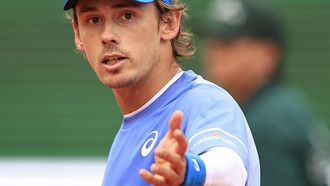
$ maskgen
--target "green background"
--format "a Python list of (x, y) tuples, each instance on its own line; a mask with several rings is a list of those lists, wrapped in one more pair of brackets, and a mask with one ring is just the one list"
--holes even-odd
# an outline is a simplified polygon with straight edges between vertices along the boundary
[[(0, 5), (0, 156), (106, 156), (116, 131), (119, 127), (122, 117), (121, 113), (111, 91), (100, 83), (86, 61), (74, 50), (73, 35), (70, 23), (66, 20), (62, 7), (62, 0), (45, 1), (41, 0), (17, 1), (3, 0)], [(289, 47), (285, 74), (289, 82), (305, 91), (306, 96), (315, 107), (315, 113), (330, 127), (330, 19), (330, 0), (263, 0), (276, 8), (286, 22), (289, 39)], [(199, 26), (195, 21), (205, 10), (207, 0), (186, 0), (191, 14), (190, 20), (186, 22), (188, 26), (192, 25)], [(191, 68), (200, 73), (199, 57), (202, 51), (198, 50), (197, 57), (185, 62), (185, 69)], [(196, 39), (198, 46), (200, 40)]]

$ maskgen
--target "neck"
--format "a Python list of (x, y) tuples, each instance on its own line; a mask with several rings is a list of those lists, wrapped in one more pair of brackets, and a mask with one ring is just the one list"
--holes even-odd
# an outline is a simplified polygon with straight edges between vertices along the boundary
[(237, 88), (229, 90), (229, 91), (235, 99), (239, 104), (239, 105), (243, 106), (246, 105), (253, 94), (254, 92), (253, 90), (246, 87), (240, 87), (238, 88)]
[(243, 84), (238, 83), (229, 90), (232, 95), (238, 103), (242, 106), (243, 106), (247, 105), (257, 92), (268, 83), (266, 80), (257, 81), (257, 80), (252, 83), (241, 83)]
[(133, 85), (123, 88), (117, 89), (113, 89), (116, 99), (124, 115), (134, 112), (145, 104), (155, 95), (175, 76), (177, 72), (181, 70), (175, 61), (171, 66), (167, 67), (157, 67), (145, 77), (138, 82)]

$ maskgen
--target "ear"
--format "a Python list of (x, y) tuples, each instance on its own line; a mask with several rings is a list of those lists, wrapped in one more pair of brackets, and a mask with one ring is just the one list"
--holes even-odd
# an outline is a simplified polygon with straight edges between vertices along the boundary
[(263, 72), (267, 73), (268, 74), (272, 74), (275, 72), (279, 65), (280, 61), (280, 50), (279, 46), (272, 41), (265, 40), (259, 42), (259, 47), (254, 51), (258, 52), (258, 57), (260, 62), (259, 64), (259, 68), (263, 68)]
[(166, 40), (170, 40), (174, 39), (177, 35), (179, 31), (181, 22), (181, 18), (182, 14), (181, 11), (172, 11), (168, 13), (167, 13), (162, 16), (161, 27), (161, 39)]
[(265, 60), (266, 61), (270, 63), (274, 66), (275, 66), (279, 65), (277, 64), (280, 60), (280, 47), (278, 45), (271, 41), (264, 41), (263, 54), (264, 52), (265, 58), (264, 56)]
[(72, 22), (72, 26), (74, 31), (75, 39), (75, 43), (76, 47), (80, 52), (84, 53), (85, 49), (84, 48), (83, 42), (81, 40), (78, 26), (73, 20)]

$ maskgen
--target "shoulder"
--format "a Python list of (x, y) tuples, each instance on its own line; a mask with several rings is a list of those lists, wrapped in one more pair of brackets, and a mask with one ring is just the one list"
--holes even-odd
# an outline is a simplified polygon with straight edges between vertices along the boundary
[(311, 106), (302, 92), (285, 84), (278, 84), (268, 88), (258, 95), (259, 97), (251, 102), (249, 106), (245, 109), (246, 116), (254, 133), (256, 138), (262, 138), (264, 142), (265, 133), (268, 133), (267, 138), (277, 140), (280, 138), (286, 139), (285, 144), (289, 141), (299, 141), (304, 142), (303, 138), (307, 138), (310, 127), (317, 123), (317, 121), (313, 113)]
[(223, 107), (234, 106), (236, 108), (237, 104), (230, 94), (224, 89), (223, 88), (218, 86), (211, 82), (204, 79), (200, 76), (199, 76), (193, 81), (192, 81), (188, 89), (182, 94), (178, 97), (177, 101), (178, 103), (190, 108), (192, 107), (201, 110), (206, 107), (211, 105), (215, 105)]
[(268, 87), (261, 91), (257, 94), (257, 98), (252, 101), (249, 105), (247, 109), (247, 113), (251, 114), (261, 113), (266, 116), (269, 117), (287, 116), (304, 118), (304, 120), (312, 117), (312, 107), (308, 100), (303, 92), (286, 84), (281, 83), (277, 83)]
[(247, 123), (243, 113), (239, 106), (228, 92), (222, 88), (206, 80), (201, 77), (197, 77), (191, 84), (188, 90), (186, 91), (178, 97), (175, 104), (175, 108), (181, 110), (184, 114), (184, 118), (183, 127), (187, 129), (187, 136), (192, 136), (196, 131), (200, 131), (218, 128), (222, 130), (235, 135), (236, 136), (246, 136), (246, 127)]
[(185, 120), (188, 123), (198, 123), (197, 127), (198, 126), (202, 127), (206, 127), (205, 122), (209, 125), (212, 124), (229, 123), (225, 125), (231, 127), (235, 123), (239, 125), (246, 123), (244, 115), (239, 106), (233, 98), (227, 91), (220, 87), (204, 79), (199, 75), (194, 81), (192, 81), (186, 91), (185, 91), (176, 99), (175, 104), (175, 108), (179, 110), (183, 111)]

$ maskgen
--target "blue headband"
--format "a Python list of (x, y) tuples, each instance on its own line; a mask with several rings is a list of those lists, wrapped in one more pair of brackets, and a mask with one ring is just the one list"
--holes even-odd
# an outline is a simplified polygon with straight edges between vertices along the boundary
[[(75, 6), (77, 2), (77, 0), (66, 0), (64, 6), (64, 10), (68, 10), (75, 7)], [(150, 3), (154, 1), (155, 0), (134, 0), (135, 2), (140, 3)], [(162, 0), (164, 3), (168, 4), (172, 4), (172, 0)]]

